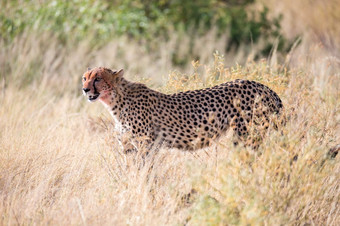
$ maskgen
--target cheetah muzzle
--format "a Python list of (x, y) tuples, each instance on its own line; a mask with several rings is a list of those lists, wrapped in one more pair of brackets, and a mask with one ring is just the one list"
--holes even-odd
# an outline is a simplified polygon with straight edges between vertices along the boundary
[(283, 107), (282, 102), (278, 95), (265, 85), (253, 81), (243, 80), (237, 80), (228, 82), (209, 88), (178, 93), (167, 95), (151, 89), (142, 84), (128, 81), (123, 77), (123, 70), (115, 71), (102, 67), (96, 67), (85, 72), (83, 76), (83, 92), (91, 102), (99, 99), (109, 110), (114, 119), (116, 128), (121, 134), (130, 133), (133, 138), (146, 137), (149, 141), (150, 147), (166, 146), (172, 148), (191, 150), (199, 149), (210, 145), (211, 141), (219, 137), (228, 130), (232, 129), (237, 138), (241, 139), (247, 137), (251, 128), (255, 126), (267, 129), (272, 115), (280, 115)]

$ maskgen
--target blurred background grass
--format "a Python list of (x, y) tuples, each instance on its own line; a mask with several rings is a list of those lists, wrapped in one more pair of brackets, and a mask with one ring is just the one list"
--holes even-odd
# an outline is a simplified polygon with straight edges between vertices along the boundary
[[(0, 4), (0, 198), (0, 224), (70, 224), (161, 225), (165, 224), (246, 225), (303, 225), (307, 224), (326, 225), (339, 225), (340, 169), (339, 157), (329, 160), (327, 153), (329, 149), (340, 142), (340, 2), (336, 0), (281, 0), (205, 0), (191, 1), (169, 0), (156, 1), (126, 0), (109, 1), (81, 0), (72, 1), (50, 0), (2, 0)], [(287, 124), (277, 131), (270, 129), (264, 142), (256, 153), (246, 148), (233, 146), (228, 134), (210, 148), (192, 153), (161, 149), (152, 168), (137, 169), (138, 156), (124, 156), (117, 143), (110, 116), (99, 103), (88, 104), (81, 93), (81, 76), (87, 67), (104, 66), (116, 69), (124, 68), (126, 76), (131, 80), (144, 82), (150, 87), (168, 93), (207, 87), (238, 78), (255, 80), (267, 85), (279, 94), (286, 108)], [(293, 164), (291, 160), (297, 153), (300, 158)]]
[[(34, 62), (29, 62), (31, 73), (39, 77), (39, 70), (45, 67), (43, 59), (48, 58), (56, 64), (55, 60), (50, 54), (55, 53), (60, 59), (56, 61), (62, 65), (66, 56), (76, 51), (83, 51), (83, 66), (95, 66), (99, 63), (109, 67), (131, 69), (132, 74), (141, 73), (150, 76), (156, 69), (147, 70), (129, 63), (134, 60), (144, 61), (143, 65), (151, 66), (151, 62), (157, 62), (158, 74), (166, 76), (170, 70), (178, 69), (187, 72), (191, 67), (191, 60), (199, 60), (203, 65), (213, 61), (212, 55), (216, 50), (225, 57), (225, 64), (231, 66), (236, 63), (243, 64), (250, 61), (274, 56), (276, 63), (284, 63), (287, 59), (287, 55), (299, 46), (303, 49), (318, 44), (338, 58), (339, 52), (339, 5), (337, 0), (321, 1), (316, 0), (310, 1), (304, 0), (294, 3), (288, 0), (279, 2), (268, 0), (219, 0), (185, 1), (173, 0), (149, 1), (130, 0), (108, 1), (80, 0), (74, 1), (51, 0), (31, 1), (19, 0), (9, 1), (5, 0), (0, 2), (0, 25), (2, 53), (5, 56), (19, 54), (31, 54), (35, 50)], [(13, 67), (17, 68), (16, 63), (4, 57), (1, 63), (1, 76), (12, 74)], [(103, 55), (106, 50), (109, 58), (98, 62), (93, 58), (98, 58), (99, 53)], [(38, 45), (38, 49), (31, 50), (34, 41)], [(15, 48), (26, 49), (26, 52), (16, 52)], [(30, 76), (23, 82), (32, 81)], [(49, 61), (46, 67), (51, 66)]]

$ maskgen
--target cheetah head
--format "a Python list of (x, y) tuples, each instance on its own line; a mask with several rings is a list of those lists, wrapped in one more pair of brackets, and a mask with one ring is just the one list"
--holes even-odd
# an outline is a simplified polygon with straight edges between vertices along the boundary
[(114, 87), (115, 81), (123, 76), (124, 72), (123, 69), (122, 69), (118, 71), (113, 71), (110, 69), (102, 67), (97, 67), (92, 69), (88, 68), (88, 69), (83, 75), (82, 82), (83, 80), (83, 94), (87, 97), (90, 102), (93, 102), (99, 99), (105, 99), (110, 93), (110, 92), (114, 91)]

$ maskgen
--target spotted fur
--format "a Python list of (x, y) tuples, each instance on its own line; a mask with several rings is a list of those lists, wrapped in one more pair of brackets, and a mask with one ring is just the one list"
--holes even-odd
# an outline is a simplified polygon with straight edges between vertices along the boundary
[(283, 106), (279, 96), (268, 87), (254, 81), (238, 80), (228, 82), (209, 88), (178, 93), (167, 95), (148, 88), (143, 84), (131, 82), (123, 78), (123, 70), (113, 71), (107, 68), (98, 67), (87, 71), (83, 76), (83, 91), (90, 101), (100, 100), (110, 111), (116, 123), (116, 127), (121, 133), (130, 132), (135, 137), (147, 137), (152, 145), (162, 145), (179, 149), (192, 150), (198, 149), (209, 145), (212, 139), (219, 137), (231, 128), (239, 138), (247, 137), (251, 125), (262, 125), (266, 130), (271, 115), (280, 113)]

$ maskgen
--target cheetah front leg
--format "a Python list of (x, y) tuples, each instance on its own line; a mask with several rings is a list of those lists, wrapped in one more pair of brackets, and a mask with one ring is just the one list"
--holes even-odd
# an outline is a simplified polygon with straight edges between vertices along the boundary
[(137, 146), (134, 141), (133, 138), (132, 134), (128, 132), (124, 132), (126, 133), (121, 133), (118, 139), (119, 146), (120, 146), (123, 151), (124, 154), (132, 153), (137, 152), (138, 149)]
[(130, 132), (126, 132), (122, 134), (121, 134), (118, 140), (120, 146), (123, 151), (124, 154), (135, 153), (137, 153), (144, 157), (145, 157), (151, 152), (155, 149), (153, 144), (148, 136), (135, 136)]

